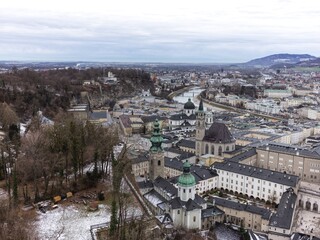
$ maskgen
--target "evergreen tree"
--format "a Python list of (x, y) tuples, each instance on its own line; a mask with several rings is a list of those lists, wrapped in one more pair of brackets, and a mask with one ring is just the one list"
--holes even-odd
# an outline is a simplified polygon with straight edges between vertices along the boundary
[(117, 216), (117, 206), (116, 201), (117, 200), (113, 199), (111, 207), (111, 214), (110, 223), (109, 234), (110, 236), (114, 236), (116, 232), (118, 223)]
[(17, 205), (18, 203), (18, 181), (17, 177), (16, 168), (13, 173), (13, 195), (14, 205)]

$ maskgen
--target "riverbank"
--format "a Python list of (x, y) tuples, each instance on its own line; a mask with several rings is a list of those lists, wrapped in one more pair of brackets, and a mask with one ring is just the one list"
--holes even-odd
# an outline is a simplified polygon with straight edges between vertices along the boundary
[(192, 85), (191, 86), (187, 86), (183, 88), (173, 92), (168, 95), (167, 98), (172, 100), (172, 99), (178, 95), (179, 95), (190, 90), (196, 86)]
[(284, 120), (283, 118), (271, 116), (254, 112), (245, 109), (241, 109), (234, 107), (230, 106), (219, 103), (214, 102), (206, 99), (200, 96), (202, 95), (200, 93), (197, 97), (199, 100), (202, 99), (204, 103), (205, 103), (211, 106), (238, 113), (245, 114), (247, 113), (248, 114), (269, 119), (276, 121), (280, 121)]
[(249, 114), (255, 116), (264, 118), (269, 119), (272, 121), (281, 121), (285, 119), (279, 117), (271, 116), (265, 114), (254, 112), (244, 109), (242, 109), (219, 103), (214, 102), (200, 96), (202, 91), (203, 93), (203, 89), (200, 88), (195, 86), (190, 86), (183, 88), (171, 93), (172, 99), (174, 98), (174, 100), (184, 104), (190, 97), (197, 106), (202, 98), (205, 107), (218, 112), (223, 111), (235, 112), (241, 114)]

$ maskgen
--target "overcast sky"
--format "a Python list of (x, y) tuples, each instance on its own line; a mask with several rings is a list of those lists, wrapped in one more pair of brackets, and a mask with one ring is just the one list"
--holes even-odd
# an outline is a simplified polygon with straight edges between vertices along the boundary
[(276, 53), (306, 53), (320, 57), (320, 0), (192, 0), (86, 0), (3, 0), (0, 4), (0, 60), (66, 61), (96, 61), (119, 62), (203, 62), (210, 63), (243, 62), (255, 58)]

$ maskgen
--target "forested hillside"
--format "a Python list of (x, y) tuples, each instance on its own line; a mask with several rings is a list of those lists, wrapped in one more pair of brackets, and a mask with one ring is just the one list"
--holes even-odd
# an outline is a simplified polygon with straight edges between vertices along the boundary
[[(70, 105), (70, 101), (80, 101), (80, 93), (86, 90), (91, 97), (103, 97), (106, 101), (107, 105), (109, 101), (118, 99), (127, 96), (133, 96), (143, 89), (153, 89), (153, 83), (150, 79), (149, 74), (141, 70), (131, 69), (111, 69), (93, 68), (85, 70), (72, 69), (37, 71), (29, 69), (25, 69), (19, 70), (13, 67), (12, 71), (0, 74), (0, 101), (9, 104), (16, 112), (19, 118), (26, 119), (33, 115), (39, 110), (43, 111), (45, 115), (52, 117), (60, 111), (66, 110)], [(82, 85), (83, 81), (88, 80), (94, 80), (96, 81), (110, 70), (118, 79), (118, 83), (114, 85), (109, 85), (101, 84), (101, 90), (99, 85)]]

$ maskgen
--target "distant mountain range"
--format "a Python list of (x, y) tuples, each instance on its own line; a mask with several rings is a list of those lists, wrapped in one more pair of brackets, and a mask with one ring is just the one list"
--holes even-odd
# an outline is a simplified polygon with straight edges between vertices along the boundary
[(275, 69), (280, 68), (305, 67), (320, 67), (320, 57), (316, 57), (308, 54), (294, 54), (282, 53), (280, 54), (275, 54), (251, 60), (245, 63), (235, 63), (233, 64), (223, 63), (165, 63), (129, 62), (85, 62), (81, 61), (77, 62), (42, 62), (20, 61), (0, 61), (0, 72), (11, 69), (16, 66), (19, 69), (25, 68), (40, 69), (54, 69), (73, 68), (82, 69), (102, 67), (103, 68), (110, 67), (139, 68), (147, 70), (175, 68), (183, 70), (190, 69), (188, 70), (200, 71), (208, 68), (212, 69), (213, 66), (220, 69), (220, 67), (234, 69), (240, 68), (244, 69), (249, 68), (271, 68)]
[(250, 61), (243, 64), (244, 66), (251, 67), (270, 67), (274, 65), (284, 66), (288, 65), (288, 67), (299, 63), (306, 63), (312, 61), (319, 61), (316, 57), (308, 54), (290, 54), (284, 53), (286, 54), (278, 54), (270, 55), (265, 57), (254, 59)]

